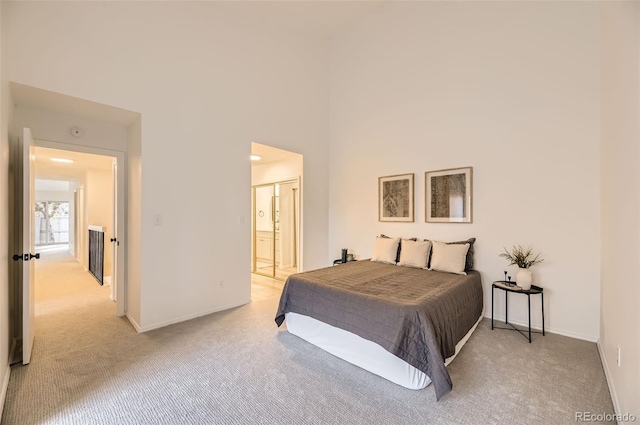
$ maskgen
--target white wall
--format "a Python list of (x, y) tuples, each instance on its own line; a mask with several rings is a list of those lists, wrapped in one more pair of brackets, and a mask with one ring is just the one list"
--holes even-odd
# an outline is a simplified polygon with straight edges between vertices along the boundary
[[(0, 416), (2, 412), (10, 373), (9, 363), (10, 349), (13, 335), (10, 326), (10, 321), (5, 319), (9, 317), (10, 313), (9, 309), (12, 293), (9, 288), (9, 272), (8, 267), (10, 260), (9, 244), (6, 236), (1, 236), (0, 241), (0, 373)], [(6, 59), (0, 56), (0, 228), (0, 232), (5, 234), (4, 229), (9, 230), (9, 209), (10, 201), (9, 194), (10, 190), (9, 171), (9, 153), (8, 124), (11, 118), (11, 99), (9, 91), (6, 68), (7, 64)], [(3, 34), (0, 38), (0, 44), (3, 48), (6, 41)], [(0, 8), (0, 19), (2, 14)]]
[[(5, 57), (9, 63), (9, 80), (142, 113), (142, 145), (144, 167), (142, 177), (141, 235), (140, 274), (140, 328), (147, 329), (244, 303), (250, 300), (250, 222), (240, 218), (250, 216), (250, 163), (250, 140), (255, 140), (313, 158), (305, 167), (305, 270), (327, 264), (327, 203), (328, 189), (327, 160), (328, 102), (326, 41), (303, 38), (256, 26), (220, 10), (213, 2), (157, 2), (3, 3), (3, 24), (10, 41)], [(163, 226), (153, 226), (153, 214), (163, 215)], [(202, 228), (200, 219), (205, 213), (213, 226)]]
[(76, 246), (76, 219), (77, 221), (76, 212), (76, 192), (80, 185), (76, 182), (70, 182), (70, 194), (69, 217), (69, 252), (77, 259), (79, 256), (79, 246)]
[[(338, 259), (341, 247), (349, 247), (361, 259), (372, 255), (375, 234), (448, 240), (476, 237), (476, 268), (481, 272), (485, 291), (485, 316), (491, 313), (491, 282), (503, 278), (502, 270), (516, 271), (497, 255), (514, 244), (530, 245), (544, 254), (545, 262), (534, 268), (534, 283), (545, 288), (547, 330), (595, 341), (599, 332), (599, 150), (598, 7), (595, 3), (491, 2), (395, 2), (365, 18), (331, 41), (330, 154), (330, 257)], [(424, 171), (473, 166), (473, 224), (425, 224), (424, 201)], [(377, 222), (378, 176), (415, 173), (415, 223), (381, 223)], [(510, 297), (510, 320), (526, 323), (526, 297)], [(538, 298), (531, 300), (533, 325), (542, 325)], [(496, 314), (504, 318), (504, 297), (498, 297)]]
[[(34, 138), (47, 141), (105, 149), (109, 149), (123, 152), (127, 152), (127, 127), (125, 126), (80, 116), (24, 106), (16, 106), (14, 110), (14, 117), (12, 121), (13, 132), (19, 133), (23, 127), (30, 127)], [(79, 138), (72, 136), (69, 130), (73, 127), (80, 127), (84, 132), (83, 136)]]
[[(601, 209), (601, 316), (599, 345), (617, 413), (631, 413), (640, 418), (640, 318), (638, 305), (640, 290), (637, 277), (633, 273), (640, 258), (640, 47), (640, 2), (609, 2), (601, 4), (602, 19), (601, 64), (601, 189), (602, 202)], [(617, 347), (621, 349), (621, 366), (617, 366)]]
[(88, 271), (88, 232), (84, 231), (88, 228), (86, 208), (86, 192), (85, 188), (86, 184), (86, 176), (85, 176), (81, 185), (77, 186), (78, 218), (75, 224), (76, 224), (78, 235), (78, 244), (76, 257), (85, 270)]

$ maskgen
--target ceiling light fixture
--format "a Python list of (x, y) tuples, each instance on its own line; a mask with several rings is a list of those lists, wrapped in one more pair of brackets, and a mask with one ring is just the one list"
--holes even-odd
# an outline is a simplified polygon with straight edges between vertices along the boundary
[(74, 161), (70, 159), (60, 158), (51, 158), (51, 161), (63, 163), (73, 163)]
[(257, 161), (261, 160), (261, 157), (258, 155), (251, 155), (250, 158), (251, 161)]

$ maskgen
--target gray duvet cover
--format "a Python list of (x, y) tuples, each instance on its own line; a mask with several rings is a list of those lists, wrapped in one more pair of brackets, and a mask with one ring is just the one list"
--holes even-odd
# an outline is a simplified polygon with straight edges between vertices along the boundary
[(368, 261), (358, 261), (340, 265), (292, 275), (286, 281), (275, 318), (277, 325), (281, 326), (288, 311), (312, 317), (335, 327), (346, 330), (376, 343), (429, 376), (433, 382), (438, 400), (452, 390), (452, 382), (443, 361), (455, 353), (455, 346), (473, 326), (481, 315), (483, 306), (483, 294), (480, 274), (476, 271), (468, 271), (468, 275), (458, 275)]

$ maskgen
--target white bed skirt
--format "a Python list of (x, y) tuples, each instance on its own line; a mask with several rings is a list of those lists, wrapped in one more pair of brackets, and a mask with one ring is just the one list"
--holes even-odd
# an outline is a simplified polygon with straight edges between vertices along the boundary
[[(424, 373), (387, 351), (379, 345), (352, 333), (332, 326), (311, 317), (290, 312), (285, 314), (287, 330), (291, 333), (342, 359), (404, 387), (411, 389), (423, 389), (431, 383), (431, 379)], [(482, 313), (476, 323), (456, 346), (454, 355), (446, 359), (445, 365), (449, 364), (456, 356), (476, 328), (483, 316)]]

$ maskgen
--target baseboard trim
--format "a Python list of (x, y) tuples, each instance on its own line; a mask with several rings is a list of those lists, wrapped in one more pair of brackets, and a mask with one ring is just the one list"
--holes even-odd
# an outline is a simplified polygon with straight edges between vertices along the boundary
[[(619, 401), (616, 390), (611, 377), (611, 373), (600, 339), (596, 343), (601, 360), (603, 367), (606, 379), (612, 400), (614, 408), (615, 414), (620, 414), (621, 412)], [(624, 422), (619, 422), (619, 425), (624, 425)]]
[(18, 338), (14, 337), (13, 336), (11, 346), (9, 354), (9, 366), (13, 365), (15, 360), (16, 351), (17, 347)]
[[(596, 343), (599, 338), (591, 336), (563, 330), (546, 326), (544, 331), (551, 333), (591, 342)], [(528, 327), (528, 322), (510, 319), (510, 323), (518, 326)], [(542, 329), (541, 324), (532, 323), (531, 328), (532, 330), (541, 331)], [(500, 315), (494, 315), (494, 319), (500, 322), (504, 322), (505, 317)], [(490, 320), (491, 320), (491, 316), (489, 311), (489, 315), (484, 316)]]
[(249, 300), (239, 303), (230, 304), (225, 306), (220, 307), (184, 316), (174, 319), (167, 320), (162, 322), (145, 326), (140, 326), (134, 323), (134, 326), (138, 332), (145, 332), (193, 319), (229, 309), (241, 306), (247, 304), (251, 302), (250, 298)]
[(141, 333), (142, 332), (139, 324), (127, 313), (126, 312), (125, 316), (129, 321), (136, 331), (137, 333)]
[(11, 367), (7, 364), (4, 376), (5, 375), (0, 392), (0, 419), (2, 416), (5, 404), (8, 387), (10, 378), (11, 371)]

